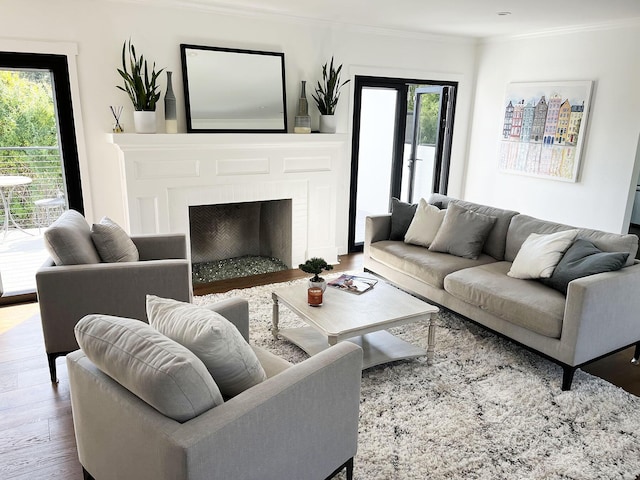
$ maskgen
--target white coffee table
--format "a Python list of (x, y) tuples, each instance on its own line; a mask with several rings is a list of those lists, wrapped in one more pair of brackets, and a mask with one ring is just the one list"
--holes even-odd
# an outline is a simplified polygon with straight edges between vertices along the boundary
[[(428, 364), (432, 363), (435, 344), (435, 317), (440, 309), (379, 280), (373, 289), (359, 295), (328, 287), (324, 293), (322, 307), (310, 307), (307, 302), (307, 283), (302, 283), (275, 290), (272, 294), (273, 302), (272, 333), (275, 338), (283, 337), (301, 348), (311, 356), (341, 341), (348, 340), (361, 346), (364, 352), (363, 369), (393, 361), (426, 355)], [(428, 321), (428, 341), (427, 350), (407, 342), (389, 333), (386, 329), (422, 320)], [(309, 325), (297, 328), (279, 329), (279, 307), (282, 303)]]

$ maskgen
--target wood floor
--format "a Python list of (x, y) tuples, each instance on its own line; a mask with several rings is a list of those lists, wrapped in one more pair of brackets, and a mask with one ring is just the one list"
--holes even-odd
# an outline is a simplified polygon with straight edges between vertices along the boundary
[[(55, 386), (50, 381), (36, 302), (18, 305), (0, 307), (0, 432), (0, 479), (30, 480), (45, 479), (82, 480), (81, 468), (77, 458), (72, 419), (66, 366), (63, 358), (58, 359), (58, 374), (60, 381)], [(640, 367), (631, 366), (629, 361), (633, 353), (632, 348), (590, 365), (584, 370), (599, 376), (640, 397)], [(199, 286), (194, 289), (196, 295), (288, 280), (307, 276), (298, 269), (264, 276), (218, 282), (208, 286)], [(361, 255), (344, 256), (336, 270), (362, 270)]]

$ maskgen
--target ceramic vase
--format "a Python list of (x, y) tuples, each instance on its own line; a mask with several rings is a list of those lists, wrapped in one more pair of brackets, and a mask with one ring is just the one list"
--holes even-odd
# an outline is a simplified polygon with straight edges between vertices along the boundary
[(301, 94), (298, 103), (298, 109), (297, 114), (295, 118), (294, 125), (294, 133), (311, 133), (311, 121), (310, 117), (308, 113), (308, 102), (306, 96), (306, 81), (302, 81), (301, 88)]
[(319, 129), (320, 133), (336, 133), (336, 119), (335, 115), (320, 115)]
[(136, 133), (149, 134), (156, 133), (156, 111), (134, 111), (134, 124)]
[(173, 90), (172, 81), (172, 72), (167, 70), (167, 88), (164, 99), (165, 117), (165, 127), (166, 133), (177, 133), (176, 97)]

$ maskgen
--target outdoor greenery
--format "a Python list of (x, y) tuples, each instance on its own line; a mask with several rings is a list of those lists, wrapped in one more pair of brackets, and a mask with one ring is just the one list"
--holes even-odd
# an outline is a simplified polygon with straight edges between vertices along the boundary
[[(35, 225), (35, 200), (55, 196), (56, 192), (62, 188), (62, 172), (58, 148), (57, 131), (51, 80), (51, 74), (47, 71), (26, 71), (0, 70), (0, 175), (20, 175), (32, 178), (32, 184), (15, 188), (12, 196), (11, 211), (17, 222), (23, 226), (28, 227)], [(50, 147), (37, 149), (32, 147)]]
[(314, 257), (307, 260), (304, 264), (300, 264), (299, 267), (303, 272), (307, 273), (314, 274), (314, 277), (310, 281), (317, 282), (323, 281), (319, 274), (324, 270), (328, 271), (333, 269), (333, 266), (328, 264), (324, 259), (318, 257)]
[[(434, 145), (436, 142), (438, 127), (438, 117), (440, 106), (440, 95), (435, 94), (423, 94), (421, 97), (420, 124), (420, 134), (418, 141), (418, 145)], [(408, 112), (412, 114), (415, 110), (415, 89), (421, 85), (413, 84), (409, 86), (408, 99)]]
[(124, 86), (117, 86), (117, 88), (127, 93), (132, 102), (133, 106), (136, 111), (155, 111), (157, 102), (161, 94), (158, 89), (157, 80), (159, 75), (165, 69), (155, 70), (156, 66), (154, 62), (150, 72), (147, 61), (142, 54), (138, 59), (133, 43), (129, 40), (124, 42), (122, 49), (122, 69), (116, 69), (124, 81)]

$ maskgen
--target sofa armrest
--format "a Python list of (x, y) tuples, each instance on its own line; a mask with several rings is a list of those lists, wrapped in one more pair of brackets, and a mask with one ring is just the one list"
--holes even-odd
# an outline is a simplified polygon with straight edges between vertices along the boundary
[(156, 234), (152, 235), (145, 235), (131, 236), (132, 240), (138, 249), (140, 260), (183, 259), (187, 259), (186, 236), (183, 234)]
[(391, 228), (391, 214), (383, 214), (379, 215), (367, 216), (365, 220), (365, 230), (364, 253), (367, 258), (369, 255), (369, 248), (371, 244), (380, 241), (389, 239)]
[(192, 480), (241, 478), (245, 479), (286, 478), (324, 479), (356, 453), (358, 432), (362, 349), (349, 342), (343, 342), (316, 355), (247, 390), (226, 402), (183, 424), (165, 417), (100, 371), (79, 351), (67, 356), (74, 421), (80, 462), (96, 478), (153, 478), (157, 480), (188, 478)]
[(47, 353), (69, 352), (78, 348), (72, 329), (78, 321), (87, 314), (100, 313), (137, 319), (147, 321), (146, 312), (146, 295), (150, 294), (187, 302), (191, 302), (191, 277), (189, 261), (185, 259), (172, 259), (134, 262), (105, 263), (62, 266), (46, 266), (48, 262), (36, 272), (36, 282), (39, 306), (46, 348)]
[(561, 342), (573, 350), (570, 364), (578, 365), (631, 344), (640, 340), (640, 294), (640, 262), (617, 271), (602, 273), (577, 279), (569, 283), (561, 338)]
[(202, 306), (218, 313), (235, 325), (247, 342), (249, 342), (249, 318), (248, 301), (240, 298), (233, 298), (206, 305)]

